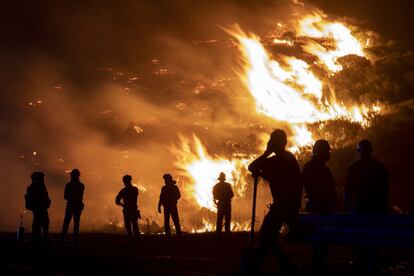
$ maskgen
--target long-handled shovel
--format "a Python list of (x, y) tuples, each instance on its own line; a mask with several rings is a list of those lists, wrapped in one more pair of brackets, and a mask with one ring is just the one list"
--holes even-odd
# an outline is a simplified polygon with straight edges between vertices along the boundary
[(253, 246), (254, 234), (255, 218), (256, 204), (257, 192), (258, 180), (258, 176), (254, 177), (253, 197), (252, 212), (251, 225), (251, 229), (250, 231), (248, 247), (244, 250), (242, 251), (241, 262), (241, 274), (244, 275), (255, 275), (256, 270), (257, 268), (254, 261), (255, 259)]
[(253, 245), (254, 234), (255, 220), (256, 203), (257, 195), (258, 177), (259, 176), (254, 176), (254, 180), (253, 195), (252, 211), (251, 224), (250, 236), (249, 243), (249, 247), (250, 249)]

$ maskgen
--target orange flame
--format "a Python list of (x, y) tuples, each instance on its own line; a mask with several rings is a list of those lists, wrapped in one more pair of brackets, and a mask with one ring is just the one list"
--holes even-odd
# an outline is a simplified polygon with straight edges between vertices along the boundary
[[(277, 121), (288, 122), (291, 126), (294, 135), (293, 139), (294, 145), (289, 149), (295, 152), (301, 148), (310, 145), (314, 142), (313, 134), (307, 129), (307, 124), (341, 119), (359, 123), (364, 127), (369, 126), (371, 117), (380, 112), (382, 108), (378, 105), (355, 104), (348, 106), (337, 100), (334, 93), (328, 97), (323, 94), (325, 83), (312, 72), (312, 64), (293, 56), (280, 55), (272, 56), (265, 48), (257, 35), (244, 33), (237, 25), (225, 30), (237, 39), (244, 63), (243, 70), (239, 75), (241, 79), (253, 97), (255, 102), (257, 111)], [(222, 157), (209, 155), (199, 139), (195, 136), (191, 139), (180, 136), (180, 146), (171, 148), (177, 159), (175, 165), (184, 172), (193, 184), (189, 186), (187, 191), (201, 207), (205, 207), (211, 210), (216, 210), (212, 196), (212, 189), (220, 172), (225, 172), (237, 195), (242, 195), (247, 189), (242, 175), (248, 175), (245, 168), (251, 159), (234, 158), (230, 159)], [(326, 15), (317, 10), (313, 14), (307, 15), (299, 19), (294, 27), (302, 42), (302, 50), (316, 58), (316, 64), (325, 69), (327, 75), (332, 76), (343, 68), (338, 62), (339, 58), (348, 55), (366, 56), (362, 45), (345, 24), (328, 20)], [(202, 226), (192, 229), (192, 233), (215, 231), (215, 224), (203, 218)], [(294, 47), (297, 42), (280, 37), (272, 39), (272, 45), (281, 44), (288, 47)], [(233, 222), (232, 230), (249, 230), (250, 224)], [(278, 27), (284, 26), (279, 22)]]
[[(191, 233), (198, 233), (211, 232), (215, 232), (216, 230), (216, 223), (203, 218), (202, 222), (200, 227), (192, 228)], [(250, 221), (236, 222), (238, 221), (231, 221), (230, 226), (231, 231), (236, 232), (245, 232), (250, 231), (251, 223)]]
[[(364, 127), (369, 126), (369, 121), (373, 114), (377, 113), (382, 109), (377, 105), (368, 106), (364, 104), (348, 106), (337, 100), (334, 93), (328, 97), (323, 94), (324, 83), (312, 72), (311, 65), (305, 61), (292, 56), (287, 56), (279, 54), (275, 57), (268, 52), (260, 41), (259, 37), (253, 34), (246, 34), (237, 25), (225, 30), (236, 39), (244, 62), (243, 71), (239, 76), (255, 100), (257, 111), (276, 120), (290, 123), (295, 134), (294, 140), (297, 144), (290, 149), (295, 150), (302, 146), (308, 145), (313, 142), (312, 134), (308, 130), (305, 124), (338, 119), (343, 119), (359, 123)], [(305, 16), (298, 21), (296, 28), (297, 33), (308, 38), (302, 48), (306, 52), (315, 56), (318, 64), (320, 64), (331, 74), (342, 70), (342, 66), (337, 63), (337, 59), (350, 54), (364, 56), (362, 44), (353, 35), (349, 28), (339, 22), (331, 22), (326, 20), (326, 15), (318, 11), (311, 15)], [(283, 39), (273, 38), (273, 42), (278, 41), (283, 43)]]
[(321, 11), (317, 10), (311, 15), (306, 16), (300, 20), (298, 25), (296, 27), (296, 31), (300, 36), (304, 36), (309, 38), (322, 39), (324, 43), (329, 45), (324, 45), (314, 40), (308, 42), (303, 46), (303, 50), (318, 57), (320, 63), (324, 65), (329, 70), (332, 72), (337, 72), (342, 70), (342, 66), (337, 63), (337, 58), (352, 54), (363, 57), (365, 56), (362, 45), (354, 36), (351, 32), (351, 30), (342, 23), (338, 22), (331, 22), (326, 20), (327, 16)]
[(186, 192), (192, 195), (200, 207), (204, 207), (214, 211), (216, 207), (213, 200), (212, 191), (214, 185), (218, 182), (217, 178), (221, 172), (225, 172), (228, 182), (233, 186), (233, 190), (236, 196), (244, 194), (246, 187), (246, 183), (243, 179), (246, 168), (250, 159), (234, 159), (230, 160), (226, 158), (215, 156), (213, 157), (209, 155), (198, 137), (194, 135), (192, 140), (180, 135), (179, 138), (180, 142), (179, 146), (172, 146), (170, 149), (176, 158), (175, 165), (193, 182), (193, 186), (187, 188)]

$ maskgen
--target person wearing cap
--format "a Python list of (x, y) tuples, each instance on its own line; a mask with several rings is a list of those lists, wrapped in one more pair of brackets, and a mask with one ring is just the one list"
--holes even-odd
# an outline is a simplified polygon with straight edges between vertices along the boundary
[[(313, 147), (311, 160), (304, 165), (302, 173), (302, 181), (304, 188), (305, 196), (307, 200), (306, 206), (306, 211), (320, 215), (326, 215), (332, 213), (336, 207), (337, 201), (337, 195), (333, 177), (330, 169), (326, 166), (326, 162), (330, 159), (330, 153), (331, 149), (328, 141), (321, 139), (315, 142)], [(328, 250), (328, 244), (321, 242), (315, 242), (313, 245), (313, 253), (312, 255), (313, 271), (312, 275), (325, 275), (325, 263)]]
[(388, 196), (389, 192), (388, 173), (386, 167), (381, 161), (377, 160), (372, 157), (373, 148), (372, 144), (369, 140), (363, 139), (357, 145), (357, 151), (360, 157), (359, 159), (350, 165), (347, 172), (344, 198), (345, 208), (348, 210), (352, 210), (357, 213), (378, 214), (383, 214), (388, 212)]
[(217, 206), (217, 216), (216, 233), (219, 235), (221, 232), (223, 224), (223, 217), (225, 220), (225, 233), (228, 234), (230, 233), (231, 213), (231, 200), (234, 196), (230, 183), (225, 182), (226, 178), (225, 173), (221, 172), (218, 178), (219, 182), (213, 187), (213, 196), (214, 202)]
[(138, 209), (138, 203), (137, 205), (138, 196), (139, 192), (138, 187), (132, 184), (132, 177), (129, 175), (124, 175), (122, 179), (125, 187), (120, 191), (116, 197), (115, 202), (118, 205), (123, 207), (124, 224), (126, 229), (127, 235), (130, 241), (133, 242), (134, 238), (138, 240), (140, 233), (139, 231), (138, 220), (140, 217), (140, 213)]
[(66, 184), (64, 192), (64, 198), (67, 202), (66, 206), (64, 219), (62, 228), (61, 237), (62, 241), (65, 240), (66, 235), (68, 231), (69, 225), (73, 217), (73, 236), (74, 242), (78, 242), (81, 213), (84, 208), (83, 197), (85, 188), (84, 184), (80, 182), (80, 171), (77, 169), (73, 169), (70, 173), (70, 182)]
[(304, 165), (302, 173), (302, 179), (304, 188), (305, 196), (307, 200), (306, 207), (306, 211), (318, 214), (328, 214), (332, 212), (336, 206), (337, 202), (337, 195), (333, 177), (330, 169), (325, 164), (330, 158), (330, 153), (331, 149), (329, 143), (325, 140), (320, 139), (314, 143), (311, 160)]
[[(44, 174), (41, 172), (33, 172), (31, 176), (32, 182), (28, 187), (25, 195), (25, 199), (26, 209), (31, 210), (33, 214), (32, 233), (32, 239), (36, 241), (42, 240), (48, 240), (49, 236), (49, 216), (47, 211), (51, 204), (51, 200), (50, 200), (46, 186), (44, 182)], [(41, 234), (43, 229), (43, 235)]]
[(172, 219), (175, 227), (177, 237), (181, 235), (181, 230), (178, 212), (177, 203), (181, 196), (179, 189), (175, 184), (178, 183), (172, 178), (171, 174), (163, 174), (163, 178), (165, 183), (161, 190), (158, 207), (158, 212), (161, 213), (161, 206), (163, 206), (164, 214), (164, 227), (166, 236), (169, 237), (171, 236), (170, 223), (170, 215)]
[(277, 129), (272, 132), (264, 153), (250, 164), (248, 168), (255, 178), (260, 176), (269, 183), (271, 193), (273, 200), (268, 212), (265, 216), (261, 227), (259, 231), (259, 239), (257, 249), (249, 253), (244, 260), (246, 270), (248, 274), (256, 275), (260, 270), (261, 264), (270, 250), (276, 255), (282, 272), (288, 275), (296, 275), (297, 271), (297, 267), (293, 264), (285, 253), (278, 240), (278, 234), (283, 224), (287, 224), (292, 234), (297, 224), (298, 212), (301, 205), (302, 191), (300, 168), (296, 159), (293, 154), (285, 150), (287, 143), (287, 135), (282, 129)]

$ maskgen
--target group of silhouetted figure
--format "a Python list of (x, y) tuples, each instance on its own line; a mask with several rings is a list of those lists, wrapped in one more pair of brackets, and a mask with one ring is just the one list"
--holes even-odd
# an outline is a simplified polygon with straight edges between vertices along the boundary
[[(327, 140), (317, 140), (314, 144), (311, 159), (304, 166), (302, 172), (294, 155), (286, 150), (287, 136), (283, 130), (275, 130), (271, 135), (266, 151), (258, 158), (250, 164), (249, 169), (255, 177), (261, 177), (268, 181), (273, 199), (273, 203), (265, 217), (261, 226), (258, 245), (246, 258), (247, 270), (251, 270), (252, 274), (260, 269), (260, 265), (270, 249), (277, 257), (282, 271), (289, 275), (297, 275), (297, 268), (289, 259), (278, 242), (277, 234), (284, 223), (293, 231), (298, 228), (298, 216), (301, 205), (302, 193), (304, 191), (307, 202), (305, 207), (306, 211), (320, 215), (332, 214), (337, 206), (337, 194), (332, 174), (326, 163), (330, 158), (330, 146)], [(349, 166), (346, 179), (344, 198), (346, 209), (355, 213), (364, 214), (385, 214), (388, 209), (388, 192), (389, 188), (387, 171), (383, 163), (372, 157), (373, 147), (371, 142), (365, 139), (356, 144), (360, 158)], [(324, 242), (314, 244), (313, 255), (314, 275), (322, 275), (328, 247)], [(355, 255), (362, 255), (359, 251)], [(360, 262), (360, 256), (356, 256)]]
[[(48, 240), (49, 236), (49, 219), (48, 210), (51, 204), (51, 203), (46, 186), (44, 182), (44, 174), (41, 172), (34, 172), (31, 176), (32, 182), (28, 187), (25, 196), (25, 204), (27, 209), (32, 211), (33, 215), (32, 232), (32, 239), (37, 241), (42, 240)], [(66, 184), (64, 192), (64, 198), (67, 202), (64, 219), (61, 236), (62, 240), (64, 240), (68, 231), (69, 225), (73, 217), (74, 223), (73, 237), (75, 242), (78, 242), (81, 213), (84, 207), (83, 201), (83, 197), (85, 186), (80, 181), (80, 171), (77, 169), (73, 169), (70, 173), (70, 182)]]
[[(307, 200), (305, 208), (308, 212), (321, 215), (327, 215), (333, 213), (337, 206), (337, 193), (332, 173), (326, 163), (330, 158), (331, 149), (327, 140), (318, 140), (314, 143), (311, 158), (304, 166), (302, 171), (294, 155), (285, 149), (287, 142), (287, 136), (283, 130), (277, 129), (271, 133), (265, 152), (247, 167), (255, 178), (261, 177), (268, 182), (273, 200), (260, 228), (258, 242), (244, 257), (245, 269), (252, 274), (260, 270), (261, 263), (270, 250), (277, 256), (281, 270), (289, 275), (295, 275), (297, 269), (282, 249), (278, 241), (278, 233), (284, 223), (293, 231), (298, 227), (298, 218), (303, 192)], [(355, 213), (366, 214), (385, 214), (388, 209), (388, 198), (389, 188), (387, 171), (383, 163), (372, 157), (373, 147), (371, 142), (364, 139), (357, 144), (357, 148), (360, 158), (349, 166), (347, 173), (344, 194), (344, 201), (346, 209)], [(44, 174), (40, 172), (34, 172), (31, 177), (32, 181), (25, 196), (27, 209), (32, 210), (33, 214), (32, 239), (47, 239), (49, 219), (47, 211), (51, 203), (44, 181)], [(74, 240), (78, 241), (80, 216), (84, 207), (83, 200), (84, 186), (80, 181), (80, 171), (75, 169), (70, 172), (71, 179), (65, 188), (64, 197), (67, 202), (66, 210), (62, 230), (62, 239), (64, 241), (72, 216), (74, 220)], [(115, 203), (123, 207), (124, 222), (127, 234), (131, 241), (138, 239), (140, 234), (138, 220), (141, 216), (137, 203), (139, 191), (132, 183), (131, 175), (124, 175), (123, 180), (125, 187), (116, 195)], [(171, 174), (163, 174), (165, 184), (161, 190), (158, 206), (158, 212), (164, 211), (164, 230), (167, 237), (171, 236), (170, 223), (172, 217), (177, 237), (181, 235), (181, 229), (177, 205), (181, 195), (176, 183)], [(217, 207), (217, 219), (216, 232), (219, 236), (225, 219), (224, 228), (226, 233), (230, 233), (231, 209), (231, 201), (234, 195), (230, 184), (226, 182), (226, 176), (221, 172), (218, 178), (219, 182), (214, 186), (212, 192), (214, 201)], [(313, 262), (315, 275), (323, 274), (324, 261), (329, 245), (317, 242), (314, 246), (314, 258)], [(40, 230), (43, 229), (43, 237)]]
[[(32, 240), (39, 241), (49, 239), (49, 217), (48, 213), (51, 203), (46, 186), (44, 182), (44, 174), (41, 172), (34, 172), (31, 176), (32, 182), (28, 187), (25, 196), (25, 201), (26, 209), (31, 210), (33, 214), (32, 233)], [(81, 213), (84, 208), (83, 197), (85, 188), (84, 184), (80, 182), (80, 171), (74, 168), (70, 173), (70, 182), (65, 185), (64, 198), (67, 202), (63, 225), (60, 239), (65, 240), (69, 225), (73, 217), (74, 223), (73, 238), (75, 242), (78, 242)], [(142, 218), (137, 204), (139, 191), (137, 186), (132, 184), (132, 177), (126, 174), (122, 179), (125, 187), (119, 192), (115, 199), (115, 203), (123, 208), (124, 225), (128, 236), (131, 242), (138, 240), (140, 233), (138, 223), (138, 219)], [(181, 230), (178, 212), (177, 203), (181, 196), (179, 189), (175, 184), (177, 183), (170, 174), (164, 174), (163, 177), (165, 184), (161, 190), (160, 198), (158, 206), (158, 212), (160, 213), (163, 206), (164, 214), (165, 235), (171, 236), (171, 232), (169, 223), (170, 217), (172, 217), (177, 235), (181, 236)]]

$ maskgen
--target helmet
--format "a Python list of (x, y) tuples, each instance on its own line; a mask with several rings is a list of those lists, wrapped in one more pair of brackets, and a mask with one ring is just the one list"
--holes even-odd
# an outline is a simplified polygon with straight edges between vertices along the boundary
[(77, 169), (73, 169), (70, 173), (71, 176), (78, 176), (79, 178), (80, 174), (80, 171)]
[(224, 180), (226, 180), (226, 176), (224, 172), (220, 172), (220, 174), (218, 178), (218, 180), (226, 181)]
[(40, 180), (44, 178), (44, 173), (39, 171), (35, 171), (37, 172), (34, 172), (31, 174), (31, 178), (33, 181)]

